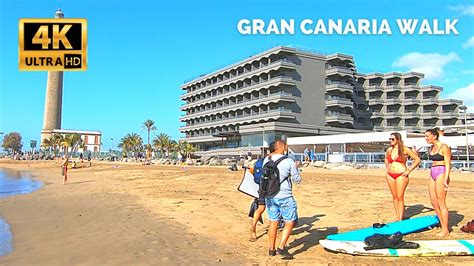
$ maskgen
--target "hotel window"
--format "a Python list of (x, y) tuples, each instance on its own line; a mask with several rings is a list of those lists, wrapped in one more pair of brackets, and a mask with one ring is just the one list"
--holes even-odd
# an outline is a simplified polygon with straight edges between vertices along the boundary
[(95, 139), (94, 144), (97, 144), (95, 145), (99, 144), (99, 136), (95, 136)]

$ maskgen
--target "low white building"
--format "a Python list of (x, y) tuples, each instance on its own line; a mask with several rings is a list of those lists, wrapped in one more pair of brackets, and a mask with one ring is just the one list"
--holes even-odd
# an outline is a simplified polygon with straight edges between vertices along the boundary
[(99, 131), (93, 131), (77, 130), (55, 129), (53, 131), (52, 129), (52, 134), (60, 134), (64, 136), (64, 135), (69, 134), (79, 134), (83, 140), (84, 144), (82, 148), (81, 147), (77, 149), (77, 152), (82, 153), (87, 153), (91, 152), (95, 153), (101, 151), (101, 141), (102, 133)]

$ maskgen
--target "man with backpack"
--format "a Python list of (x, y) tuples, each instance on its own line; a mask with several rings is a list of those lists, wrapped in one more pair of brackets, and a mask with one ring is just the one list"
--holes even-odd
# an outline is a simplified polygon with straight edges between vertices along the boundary
[[(269, 256), (281, 255), (283, 259), (293, 259), (293, 257), (286, 248), (286, 244), (288, 240), (297, 219), (297, 205), (292, 193), (292, 181), (298, 184), (302, 181), (298, 168), (300, 161), (295, 162), (286, 156), (288, 152), (288, 147), (285, 141), (281, 140), (277, 140), (274, 144), (275, 151), (272, 156), (265, 157), (260, 188), (265, 199), (266, 207), (270, 224), (268, 232), (269, 238)], [(281, 218), (286, 222), (281, 235), (281, 239), (278, 248), (275, 249), (276, 245), (276, 238), (279, 220)]]
[[(254, 177), (254, 182), (259, 185), (259, 198), (255, 200), (253, 204), (257, 206), (257, 207), (254, 211), (251, 223), (250, 230), (250, 236), (249, 241), (253, 242), (257, 241), (256, 228), (258, 221), (262, 221), (261, 217), (266, 208), (265, 205), (265, 198), (262, 193), (261, 183), (263, 166), (265, 157), (264, 157), (257, 160), (254, 165), (251, 171)], [(274, 146), (274, 142), (269, 144), (269, 152), (271, 153), (268, 156), (272, 156), (275, 150)]]

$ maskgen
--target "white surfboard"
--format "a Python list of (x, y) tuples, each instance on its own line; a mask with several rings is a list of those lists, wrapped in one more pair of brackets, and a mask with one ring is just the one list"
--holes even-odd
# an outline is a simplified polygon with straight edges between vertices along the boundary
[(246, 169), (244, 172), (244, 175), (242, 180), (237, 190), (252, 197), (257, 198), (259, 197), (258, 193), (259, 185), (255, 183), (253, 174), (251, 174), (249, 170)]
[(362, 241), (349, 241), (327, 240), (320, 240), (320, 244), (325, 248), (332, 251), (354, 255), (377, 256), (453, 256), (472, 256), (474, 253), (474, 240), (435, 240), (413, 241), (408, 241), (417, 243), (421, 246), (417, 249), (389, 249), (365, 250), (366, 244)]

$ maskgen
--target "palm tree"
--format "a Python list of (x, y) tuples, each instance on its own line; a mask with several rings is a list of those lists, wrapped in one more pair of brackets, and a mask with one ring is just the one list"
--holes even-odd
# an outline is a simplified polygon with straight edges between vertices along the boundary
[(183, 158), (190, 158), (192, 153), (196, 151), (196, 149), (192, 144), (188, 143), (185, 141), (179, 141), (177, 144), (177, 148), (179, 153), (180, 153)]
[(60, 134), (56, 133), (51, 138), (51, 142), (53, 146), (53, 150), (56, 157), (58, 157), (60, 149), (61, 145), (62, 146), (61, 142), (62, 143), (64, 139), (64, 136)]
[(130, 133), (123, 137), (118, 145), (119, 148), (122, 148), (123, 152), (127, 155), (129, 151), (135, 152), (135, 157), (138, 157), (138, 152), (142, 150), (142, 144), (143, 142), (141, 136), (140, 136), (136, 133)]
[(65, 148), (65, 152), (66, 158), (68, 155), (68, 149), (71, 148), (71, 153), (74, 153), (78, 147), (79, 147), (82, 145), (83, 141), (80, 135), (75, 133), (73, 134), (66, 134), (64, 137), (64, 139), (61, 144)]
[(153, 141), (153, 147), (158, 150), (160, 150), (161, 156), (163, 159), (164, 155), (164, 151), (169, 151), (170, 147), (171, 146), (173, 141), (170, 137), (170, 136), (165, 133), (160, 133)]
[(52, 148), (54, 144), (53, 142), (53, 138), (51, 137), (52, 138), (47, 138), (43, 139), (42, 144), (41, 142), (41, 147), (48, 151), (48, 155), (50, 155), (51, 149)]
[(196, 147), (195, 147), (191, 144), (190, 143), (186, 143), (184, 150), (184, 151), (187, 156), (187, 158), (190, 158), (192, 154), (192, 153), (196, 151)]
[(149, 119), (145, 121), (144, 121), (142, 125), (143, 128), (147, 130), (147, 134), (148, 134), (147, 138), (148, 142), (147, 143), (149, 148), (150, 142), (150, 133), (151, 131), (155, 131), (157, 129), (153, 120)]

